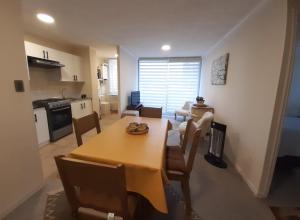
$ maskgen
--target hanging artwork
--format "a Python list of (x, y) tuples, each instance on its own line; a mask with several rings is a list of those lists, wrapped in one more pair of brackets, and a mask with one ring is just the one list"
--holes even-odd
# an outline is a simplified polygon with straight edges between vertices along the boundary
[(212, 65), (211, 76), (211, 81), (212, 85), (225, 85), (226, 83), (226, 78), (227, 74), (229, 57), (229, 53), (226, 54), (220, 57), (213, 61)]

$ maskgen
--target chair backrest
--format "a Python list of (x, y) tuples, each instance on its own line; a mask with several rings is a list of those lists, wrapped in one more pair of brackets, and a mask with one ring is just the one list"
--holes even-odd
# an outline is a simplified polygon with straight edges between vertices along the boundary
[(187, 122), (187, 126), (186, 127), (185, 132), (182, 143), (181, 149), (184, 154), (185, 152), (189, 141), (190, 135), (190, 131), (192, 123), (193, 124), (195, 124), (195, 122), (193, 122), (193, 119), (189, 119)]
[(195, 158), (198, 146), (200, 142), (201, 130), (197, 125), (196, 123), (192, 121), (187, 129), (185, 136), (186, 136), (186, 147), (189, 143), (191, 146), (191, 147), (189, 151), (186, 167), (188, 173), (190, 173), (193, 167), (193, 165)]
[(168, 120), (167, 129), (167, 131), (169, 131), (173, 129), (173, 126), (171, 122), (169, 121), (171, 120)]
[(128, 204), (124, 165), (119, 165), (115, 166), (103, 164), (84, 161), (70, 158), (61, 155), (54, 158), (65, 190), (66, 195), (71, 207), (73, 213), (76, 214), (79, 207), (90, 208), (103, 212), (112, 212), (109, 208), (105, 208), (105, 205), (110, 203), (108, 201), (101, 205), (102, 208), (97, 209), (96, 201), (88, 201), (83, 204), (79, 198), (81, 192), (88, 191), (95, 195), (109, 196), (107, 198), (111, 198), (111, 196), (119, 202), (121, 209), (121, 213), (116, 213), (125, 219), (128, 219)]
[(98, 134), (99, 132), (100, 134), (101, 130), (98, 115), (95, 111), (91, 114), (78, 119), (72, 118), (73, 122), (78, 146), (82, 145), (83, 144), (82, 139), (82, 134), (83, 134), (91, 130), (92, 129), (96, 128)]
[(190, 101), (186, 101), (183, 107), (182, 108), (182, 109), (190, 111), (192, 103), (194, 102)]
[(201, 137), (203, 137), (210, 131), (212, 120), (213, 122), (214, 114), (211, 112), (205, 112), (201, 118), (196, 122), (198, 126), (198, 128), (200, 128), (202, 132), (201, 133)]
[(143, 107), (140, 112), (140, 116), (142, 117), (157, 118), (162, 118), (162, 107), (160, 108), (147, 107)]

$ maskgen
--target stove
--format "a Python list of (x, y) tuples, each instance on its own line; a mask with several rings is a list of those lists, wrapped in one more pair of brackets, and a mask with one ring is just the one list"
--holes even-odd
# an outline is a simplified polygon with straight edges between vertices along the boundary
[(38, 100), (32, 102), (33, 106), (33, 108), (41, 108), (39, 107), (52, 108), (59, 107), (67, 105), (70, 103), (70, 100), (66, 99), (54, 98), (48, 98), (50, 99)]
[(37, 100), (32, 103), (34, 108), (45, 107), (47, 114), (49, 133), (50, 137), (50, 141), (53, 142), (73, 132), (72, 119), (71, 105), (70, 100), (66, 99), (52, 98), (48, 99), (42, 100)]

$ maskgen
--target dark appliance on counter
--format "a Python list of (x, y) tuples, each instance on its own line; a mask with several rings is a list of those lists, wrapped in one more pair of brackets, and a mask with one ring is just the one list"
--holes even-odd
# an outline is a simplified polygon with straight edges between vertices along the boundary
[(27, 56), (28, 65), (31, 66), (39, 67), (44, 68), (50, 69), (55, 68), (60, 68), (66, 66), (60, 63), (61, 62), (46, 59), (36, 58), (38, 57)]
[(53, 142), (73, 132), (72, 122), (72, 118), (71, 105), (70, 100), (65, 99), (51, 98), (52, 99), (38, 100), (33, 102), (33, 106), (34, 108), (45, 107), (47, 114), (49, 133), (50, 137), (50, 141)]

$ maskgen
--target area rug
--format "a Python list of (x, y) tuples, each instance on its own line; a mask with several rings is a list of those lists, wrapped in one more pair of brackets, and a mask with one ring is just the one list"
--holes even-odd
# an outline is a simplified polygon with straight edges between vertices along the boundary
[(273, 213), (277, 220), (300, 220), (300, 208), (296, 208), (282, 207), (271, 207), (271, 209)]
[[(203, 220), (197, 212), (193, 211), (190, 215), (186, 215), (184, 207), (184, 202), (180, 194), (176, 191), (174, 187), (170, 186), (166, 186), (166, 193), (168, 205), (169, 213), (168, 215), (164, 215), (156, 211), (152, 208), (150, 204), (143, 204), (143, 209), (138, 216), (138, 220)], [(64, 192), (63, 190), (61, 191), (48, 194), (44, 216), (44, 220), (77, 220), (71, 216), (70, 208)]]

